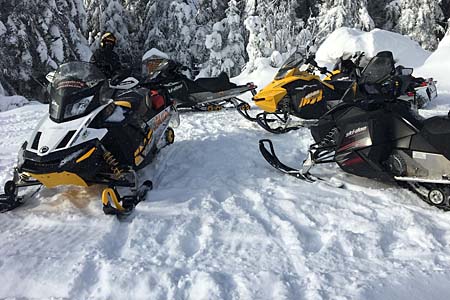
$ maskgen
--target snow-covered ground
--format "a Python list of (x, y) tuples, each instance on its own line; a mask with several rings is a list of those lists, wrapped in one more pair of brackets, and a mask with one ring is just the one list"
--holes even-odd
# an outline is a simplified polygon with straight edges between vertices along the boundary
[[(364, 179), (352, 177), (347, 191), (319, 183), (309, 184), (279, 173), (265, 162), (258, 150), (258, 139), (272, 138), (280, 157), (290, 165), (299, 165), (305, 157), (307, 148), (312, 140), (307, 129), (303, 129), (283, 135), (272, 135), (239, 116), (237, 112), (229, 110), (211, 113), (182, 113), (180, 127), (176, 129), (176, 142), (160, 152), (156, 160), (139, 174), (154, 181), (154, 189), (126, 222), (102, 214), (100, 198), (101, 187), (82, 188), (68, 187), (40, 190), (35, 198), (19, 209), (0, 215), (0, 298), (139, 299), (424, 299), (447, 299), (450, 289), (450, 215), (426, 204), (410, 192)], [(6, 182), (15, 163), (18, 148), (48, 109), (47, 105), (32, 105), (0, 113), (0, 183)], [(444, 113), (450, 109), (450, 94), (442, 92), (436, 102), (421, 113), (427, 114)], [(276, 70), (265, 67), (258, 72), (236, 80), (254, 81), (261, 86), (270, 80)], [(336, 166), (331, 165), (318, 170), (323, 173), (335, 173), (346, 177)]]

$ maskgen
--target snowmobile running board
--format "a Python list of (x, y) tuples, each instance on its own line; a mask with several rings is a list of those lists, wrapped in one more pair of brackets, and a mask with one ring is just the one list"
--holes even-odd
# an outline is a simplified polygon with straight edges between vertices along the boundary
[(412, 182), (423, 183), (441, 184), (445, 184), (450, 185), (450, 180), (440, 179), (442, 180), (436, 179), (437, 180), (431, 179), (426, 179), (414, 177), (407, 177), (395, 176), (394, 179), (400, 181)]

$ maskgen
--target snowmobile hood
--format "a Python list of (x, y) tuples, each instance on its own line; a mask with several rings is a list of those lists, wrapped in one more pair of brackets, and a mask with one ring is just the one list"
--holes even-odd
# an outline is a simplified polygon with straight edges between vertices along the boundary
[(101, 139), (107, 133), (107, 129), (103, 128), (98, 129), (88, 128), (89, 125), (98, 113), (102, 111), (109, 104), (106, 104), (98, 108), (88, 115), (84, 117), (61, 123), (58, 123), (50, 119), (48, 115), (41, 121), (36, 130), (35, 130), (27, 144), (27, 150), (40, 156), (44, 156), (56, 151), (67, 149), (93, 139)]
[(273, 113), (278, 109), (278, 104), (288, 93), (285, 86), (295, 81), (301, 80), (308, 82), (315, 79), (320, 80), (318, 76), (305, 72), (300, 71), (297, 69), (293, 69), (289, 71), (285, 77), (281, 79), (272, 81), (258, 93), (253, 97), (253, 100), (257, 106), (267, 112)]

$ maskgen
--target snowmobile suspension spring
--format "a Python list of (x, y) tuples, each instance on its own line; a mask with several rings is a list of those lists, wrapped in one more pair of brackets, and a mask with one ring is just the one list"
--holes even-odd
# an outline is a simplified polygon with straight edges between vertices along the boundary
[(335, 138), (338, 132), (338, 128), (337, 127), (333, 127), (325, 136), (320, 143), (319, 147), (322, 147), (331, 146), (336, 144)]
[(105, 152), (103, 156), (106, 162), (110, 167), (113, 173), (117, 178), (121, 178), (123, 176), (123, 172), (125, 172), (119, 167), (119, 163), (112, 153), (107, 151), (108, 152)]

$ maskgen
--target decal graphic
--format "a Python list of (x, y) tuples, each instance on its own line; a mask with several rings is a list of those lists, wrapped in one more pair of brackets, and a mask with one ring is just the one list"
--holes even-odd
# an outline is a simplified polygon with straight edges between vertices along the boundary
[(299, 108), (303, 107), (307, 105), (313, 105), (317, 103), (323, 99), (323, 91), (324, 90), (320, 89), (307, 94), (300, 102)]

